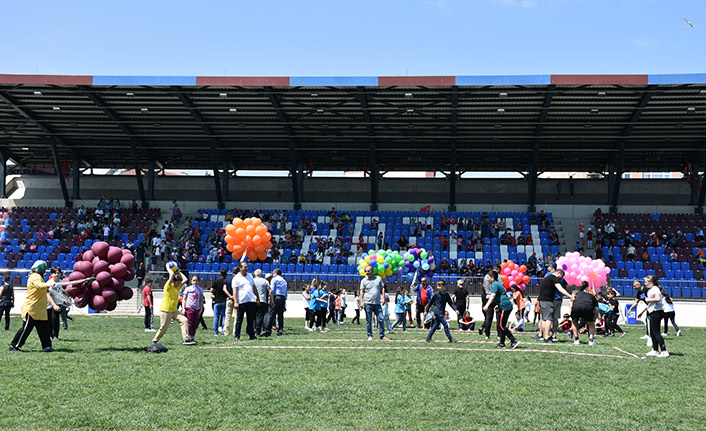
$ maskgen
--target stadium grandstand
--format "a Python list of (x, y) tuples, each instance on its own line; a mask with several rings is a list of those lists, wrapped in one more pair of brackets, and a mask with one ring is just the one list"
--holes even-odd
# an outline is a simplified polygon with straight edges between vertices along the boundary
[[(214, 279), (220, 269), (234, 265), (222, 242), (224, 224), (237, 215), (260, 215), (269, 225), (275, 244), (266, 262), (254, 265), (268, 272), (280, 266), (297, 290), (315, 276), (350, 287), (359, 280), (355, 267), (361, 252), (376, 248), (401, 249), (418, 243), (447, 264), (436, 272), (447, 279), (469, 278), (472, 293), (479, 293), (479, 277), (488, 265), (508, 258), (529, 265), (534, 278), (542, 276), (544, 263), (575, 249), (594, 257), (598, 252), (612, 269), (612, 282), (617, 291), (630, 295), (631, 279), (649, 274), (659, 275), (675, 298), (704, 298), (704, 182), (706, 135), (706, 74), (678, 75), (566, 75), (382, 77), (183, 77), (0, 75), (0, 146), (3, 201), (0, 266), (11, 270), (26, 269), (40, 257), (70, 270), (77, 254), (99, 238), (140, 249), (149, 271), (162, 269), (165, 259), (178, 259), (191, 272)], [(629, 172), (679, 172), (682, 179), (626, 179)], [(443, 173), (441, 178), (391, 178), (390, 173), (409, 171)], [(320, 171), (362, 171), (362, 177), (328, 178), (313, 175)], [(238, 171), (288, 171), (288, 177), (246, 177)], [(517, 179), (468, 177), (471, 172), (519, 174)], [(168, 176), (174, 170), (209, 170), (210, 176)], [(159, 241), (153, 242), (174, 217), (175, 227)], [(99, 175), (99, 170), (129, 170), (127, 175)], [(103, 219), (88, 227), (84, 218), (93, 220), (100, 206)], [(23, 284), (26, 274), (17, 272), (13, 282)], [(586, 228), (591, 226), (592, 246), (585, 240)], [(568, 173), (583, 173), (585, 177), (567, 180)], [(546, 173), (565, 173), (564, 179)]]

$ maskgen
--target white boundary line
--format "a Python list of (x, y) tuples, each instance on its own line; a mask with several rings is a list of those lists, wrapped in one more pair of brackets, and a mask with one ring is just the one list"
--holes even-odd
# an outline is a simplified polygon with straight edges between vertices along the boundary
[(306, 346), (268, 345), (264, 346), (248, 345), (232, 345), (230, 346), (209, 346), (199, 347), (202, 349), (273, 349), (312, 350), (433, 350), (456, 351), (472, 351), (495, 352), (525, 352), (540, 353), (559, 354), (579, 356), (602, 357), (618, 359), (635, 359), (629, 356), (599, 354), (539, 349), (493, 349), (450, 347), (402, 346)]

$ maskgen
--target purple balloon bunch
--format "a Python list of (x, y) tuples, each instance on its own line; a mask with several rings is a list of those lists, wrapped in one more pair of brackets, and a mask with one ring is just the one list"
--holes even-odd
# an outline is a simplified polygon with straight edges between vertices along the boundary
[(436, 267), (435, 258), (423, 248), (413, 248), (404, 254), (404, 267), (408, 272), (408, 276), (412, 275), (419, 270), (419, 276), (424, 276), (430, 279), (434, 274), (434, 270)]
[(130, 299), (133, 295), (133, 290), (125, 286), (125, 282), (134, 279), (135, 275), (134, 265), (135, 258), (129, 250), (111, 246), (105, 242), (101, 241), (93, 244), (90, 250), (86, 251), (82, 254), (81, 259), (74, 264), (74, 271), (63, 281), (72, 281), (93, 278), (95, 279), (66, 287), (66, 293), (74, 299), (74, 304), (80, 308), (90, 305), (93, 310), (115, 310), (117, 301)]

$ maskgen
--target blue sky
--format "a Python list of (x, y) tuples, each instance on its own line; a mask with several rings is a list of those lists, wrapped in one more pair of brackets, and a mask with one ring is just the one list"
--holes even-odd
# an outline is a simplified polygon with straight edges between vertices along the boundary
[[(333, 76), (424, 75), (605, 74), (706, 73), (706, 0), (436, 0), (222, 1), (13, 1), (3, 4), (3, 29), (1, 37), (0, 73), (128, 75)], [(695, 27), (688, 26), (682, 19), (687, 18)]]

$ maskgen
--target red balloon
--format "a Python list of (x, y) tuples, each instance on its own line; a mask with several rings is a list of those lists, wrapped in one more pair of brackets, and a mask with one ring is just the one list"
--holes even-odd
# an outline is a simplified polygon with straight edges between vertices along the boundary
[(121, 259), (123, 255), (122, 250), (122, 249), (118, 247), (110, 246), (108, 251), (107, 254), (107, 260), (111, 263), (115, 263), (120, 262)]
[(112, 288), (117, 291), (119, 291), (124, 288), (124, 282), (122, 278), (118, 278), (112, 277)]
[(96, 276), (96, 280), (100, 285), (104, 287), (108, 286), (112, 284), (112, 281), (110, 273), (106, 271), (105, 271), (98, 273)]
[(82, 290), (75, 286), (69, 286), (65, 289), (67, 294), (68, 295), (72, 298), (76, 298), (78, 295), (82, 293)]
[(529, 276), (525, 275), (523, 278), (523, 283), (529, 283), (531, 279), (530, 278)]
[(87, 278), (86, 275), (78, 271), (74, 271), (68, 276), (69, 281), (73, 281)]
[(101, 295), (94, 295), (89, 301), (90, 307), (95, 310), (100, 311), (105, 309), (107, 305), (105, 300), (103, 296)]
[(105, 300), (107, 302), (113, 302), (117, 301), (118, 295), (116, 291), (114, 289), (110, 288), (104, 288), (101, 295)]
[(128, 249), (123, 249), (122, 251), (123, 255), (130, 254), (132, 254), (132, 252)]
[(84, 252), (82, 256), (83, 260), (88, 262), (92, 262), (95, 257), (92, 251), (90, 250), (88, 250)]
[(520, 272), (524, 273), (528, 270), (527, 269), (526, 265), (522, 265), (519, 270)]
[(124, 281), (130, 281), (134, 279), (135, 277), (135, 270), (132, 268), (126, 272), (126, 273), (124, 277), (123, 276)]
[(90, 297), (85, 293), (80, 293), (75, 297), (74, 302), (74, 303), (77, 307), (82, 308), (88, 305)]
[(102, 260), (98, 260), (93, 262), (93, 275), (96, 276), (100, 273), (103, 272), (108, 272), (109, 270), (109, 266), (108, 262)]
[(134, 293), (132, 288), (124, 288), (118, 292), (119, 299), (122, 300), (128, 300), (132, 298)]
[(74, 270), (76, 270), (85, 274), (90, 275), (88, 274), (93, 274), (93, 266), (92, 262), (86, 261), (78, 261), (74, 266)]
[(122, 263), (123, 262), (119, 262), (115, 264), (111, 268), (110, 272), (113, 277), (120, 278), (124, 277), (127, 272), (128, 268), (127, 268), (126, 264)]
[(135, 263), (135, 257), (128, 251), (128, 253), (124, 254), (120, 260), (121, 263), (125, 264), (128, 268), (134, 265)]
[(101, 258), (104, 259), (106, 258), (110, 247), (108, 243), (103, 241), (99, 241), (99, 242), (94, 243), (91, 248), (93, 255)]
[(101, 294), (103, 289), (99, 282), (95, 280), (93, 282), (92, 280), (90, 287), (92, 292), (96, 295), (100, 295)]

